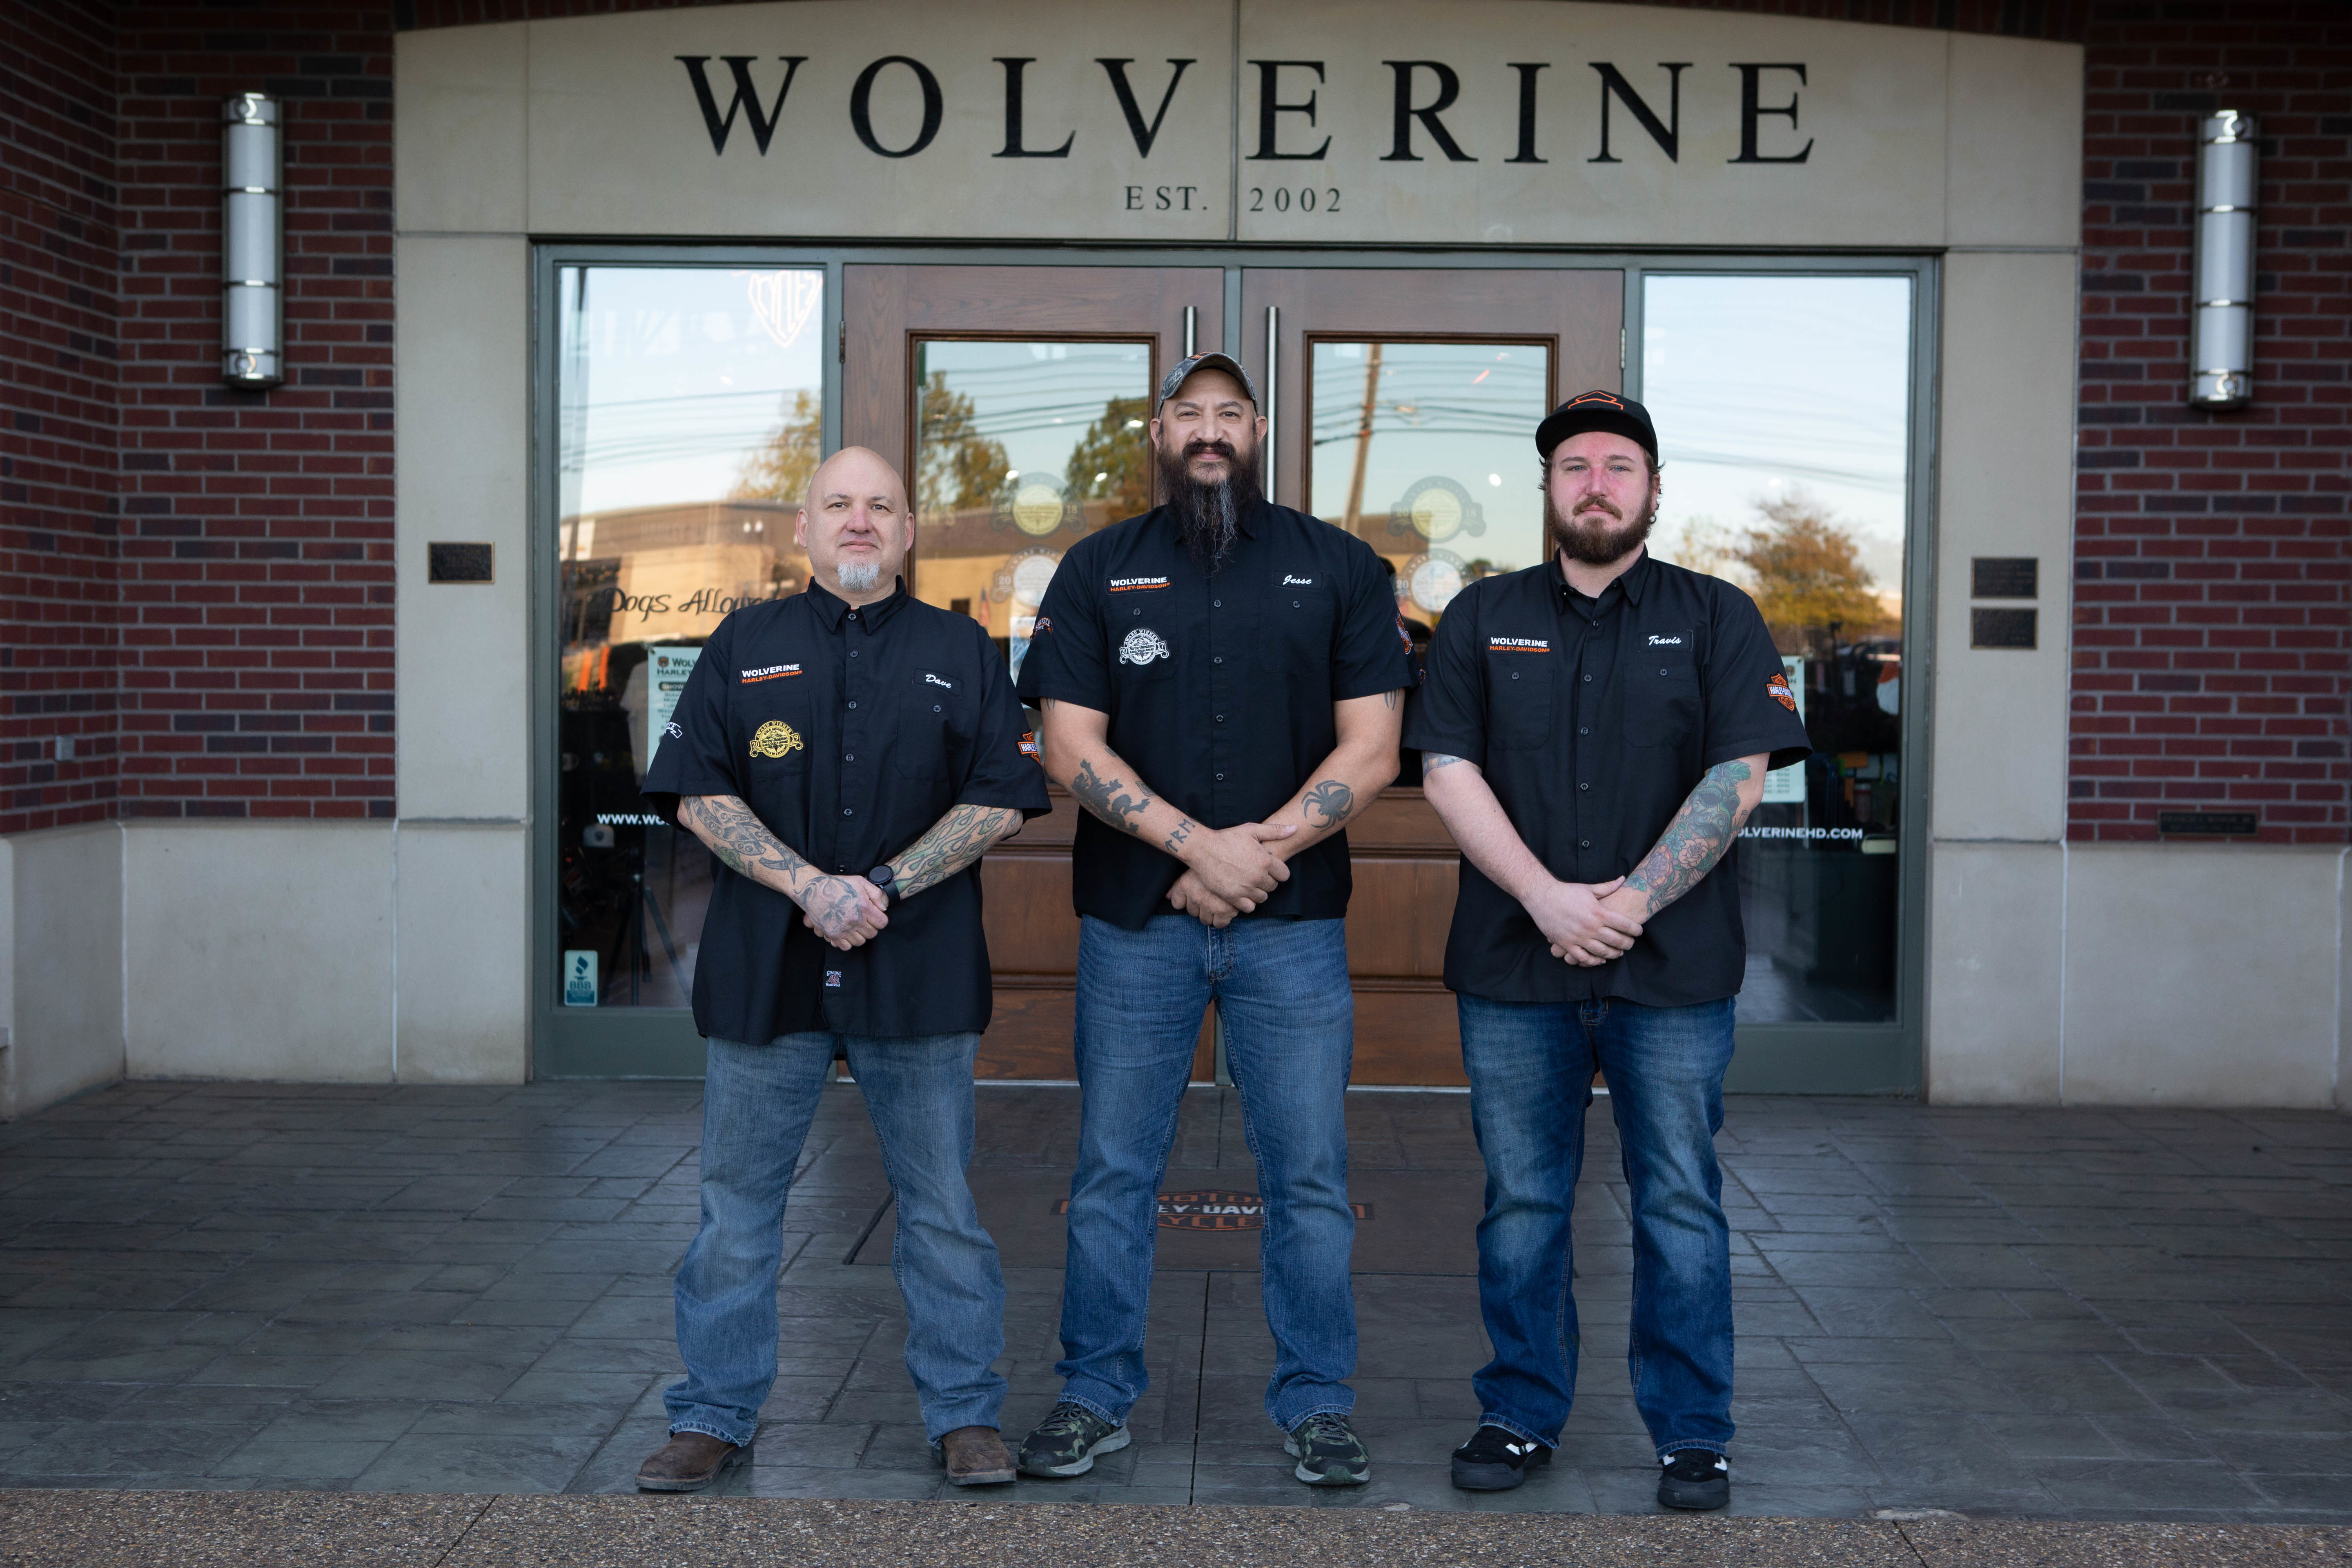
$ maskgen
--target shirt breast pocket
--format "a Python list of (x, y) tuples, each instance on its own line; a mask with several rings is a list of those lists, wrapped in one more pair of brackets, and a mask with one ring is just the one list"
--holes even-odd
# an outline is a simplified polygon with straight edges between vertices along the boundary
[(1257, 652), (1260, 666), (1275, 671), (1318, 668), (1329, 660), (1337, 612), (1331, 593), (1318, 583), (1307, 585), (1290, 584), (1275, 586), (1262, 606)]
[(1488, 655), (1488, 683), (1491, 744), (1501, 750), (1532, 749), (1550, 743), (1556, 692), (1555, 660), (1549, 652), (1500, 652)]
[(1624, 735), (1627, 745), (1637, 747), (1680, 747), (1687, 742), (1696, 730), (1700, 716), (1699, 682), (1688, 633), (1671, 643), (1644, 643), (1628, 651), (1629, 674), (1624, 683)]
[(906, 778), (930, 781), (951, 776), (971, 747), (974, 726), (966, 678), (924, 669), (917, 672), (902, 693), (893, 747), (895, 769)]

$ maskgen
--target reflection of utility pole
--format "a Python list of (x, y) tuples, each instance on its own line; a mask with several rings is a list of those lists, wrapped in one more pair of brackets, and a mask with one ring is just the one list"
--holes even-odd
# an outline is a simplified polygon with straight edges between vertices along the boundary
[(1369, 346), (1365, 388), (1353, 460), (1351, 479), (1342, 524), (1349, 532), (1359, 532), (1369, 449), (1376, 407), (1377, 387), (1383, 345), (1374, 342)]

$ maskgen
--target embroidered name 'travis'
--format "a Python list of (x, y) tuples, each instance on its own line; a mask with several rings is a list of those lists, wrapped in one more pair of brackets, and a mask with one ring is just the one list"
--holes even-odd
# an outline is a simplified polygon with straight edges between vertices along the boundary
[(740, 679), (743, 683), (751, 683), (777, 679), (794, 677), (803, 673), (801, 665), (794, 663), (741, 670)]
[(1171, 578), (1162, 576), (1118, 578), (1108, 580), (1108, 592), (1118, 593), (1159, 589), (1164, 589), (1170, 585)]
[(1490, 637), (1490, 649), (1499, 651), (1549, 651), (1549, 640), (1544, 639), (1502, 637)]
[(1647, 639), (1648, 645), (1653, 647), (1664, 646), (1682, 646), (1683, 638), (1679, 636), (1671, 636), (1650, 635)]

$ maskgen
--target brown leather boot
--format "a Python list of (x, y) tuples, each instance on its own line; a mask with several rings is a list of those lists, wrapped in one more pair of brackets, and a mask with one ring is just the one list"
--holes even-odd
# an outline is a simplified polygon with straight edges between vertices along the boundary
[(680, 1430), (644, 1462), (636, 1477), (636, 1486), (643, 1490), (679, 1492), (698, 1491), (709, 1486), (749, 1452), (748, 1446), (740, 1447), (704, 1433)]
[(1016, 1466), (997, 1428), (971, 1425), (948, 1432), (940, 1439), (939, 1449), (950, 1483), (957, 1486), (976, 1486), (1011, 1483), (1016, 1479)]

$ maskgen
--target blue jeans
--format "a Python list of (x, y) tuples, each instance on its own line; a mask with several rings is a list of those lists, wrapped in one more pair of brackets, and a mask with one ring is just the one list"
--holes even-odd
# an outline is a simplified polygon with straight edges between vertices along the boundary
[(1713, 1137), (1722, 1125), (1722, 1082), (1733, 1053), (1733, 1001), (1660, 1009), (1616, 999), (1557, 1005), (1499, 1002), (1465, 994), (1456, 997), (1476, 1136), (1487, 1171), (1485, 1214), (1478, 1228), (1481, 1306), (1495, 1358), (1473, 1377), (1485, 1422), (1554, 1446), (1573, 1403), (1579, 1347), (1570, 1222), (1595, 1064), (1605, 1076), (1631, 1194), (1634, 1260), (1629, 1362), (1635, 1401), (1661, 1458), (1690, 1447), (1722, 1451), (1731, 1436), (1733, 1342), (1727, 1232)]
[(978, 1034), (881, 1038), (810, 1032), (782, 1037), (763, 1047), (709, 1039), (700, 1175), (700, 1226), (675, 1278), (676, 1331), (688, 1376), (664, 1394), (672, 1432), (698, 1431), (739, 1446), (750, 1444), (776, 1375), (779, 1328), (775, 1297), (782, 1259), (782, 1221), (798, 1158), (838, 1044), (844, 1047), (877, 1133), (898, 1212), (891, 1264), (909, 1323), (904, 1355), (931, 1440), (966, 1425), (996, 1427), (1006, 1384), (991, 1367), (1003, 1353), (1004, 1288), (996, 1247), (981, 1225), (965, 1174), (973, 1149), (973, 1067)]
[(1133, 932), (1090, 917), (1084, 919), (1077, 969), (1076, 1058), (1083, 1092), (1078, 1163), (1072, 1181), (1061, 1329), (1063, 1397), (1119, 1422), (1148, 1385), (1143, 1346), (1156, 1245), (1157, 1200), (1207, 1004), (1216, 1000), (1265, 1208), (1261, 1258), (1263, 1302), (1278, 1355), (1265, 1397), (1268, 1416), (1286, 1430), (1311, 1414), (1351, 1411), (1357, 1342), (1349, 1268), (1355, 1222), (1348, 1196), (1344, 1095), (1352, 1062), (1352, 1009), (1342, 921), (1245, 920), (1214, 930), (1187, 914), (1170, 913)]

